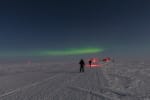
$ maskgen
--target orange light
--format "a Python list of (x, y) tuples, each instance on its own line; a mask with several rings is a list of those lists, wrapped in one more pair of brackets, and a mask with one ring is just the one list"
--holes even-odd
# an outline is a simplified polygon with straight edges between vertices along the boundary
[(90, 66), (91, 65), (86, 65), (86, 67), (92, 68), (101, 67), (103, 65), (99, 64), (93, 64)]

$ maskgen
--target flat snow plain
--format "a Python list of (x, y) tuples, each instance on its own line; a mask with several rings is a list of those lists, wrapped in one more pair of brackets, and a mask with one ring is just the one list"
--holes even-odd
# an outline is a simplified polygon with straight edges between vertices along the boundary
[(102, 67), (92, 68), (85, 68), (85, 73), (79, 73), (79, 65), (74, 63), (61, 63), (41, 62), (29, 64), (23, 64), (19, 63), (13, 64), (0, 64), (0, 100), (150, 100), (150, 63), (141, 60), (137, 61), (131, 61), (119, 60), (114, 62), (102, 63)]

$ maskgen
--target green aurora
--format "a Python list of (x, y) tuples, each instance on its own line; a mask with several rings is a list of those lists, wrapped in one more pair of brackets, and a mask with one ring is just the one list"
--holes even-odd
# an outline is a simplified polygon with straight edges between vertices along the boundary
[(69, 49), (59, 50), (39, 50), (35, 51), (37, 50), (29, 51), (16, 51), (18, 50), (14, 51), (4, 52), (3, 53), (1, 52), (0, 56), (3, 57), (19, 57), (34, 56), (32, 57), (37, 56), (63, 56), (76, 55), (91, 54), (103, 52), (105, 50), (102, 48), (67, 48)]
[(104, 49), (100, 48), (81, 48), (77, 49), (71, 49), (61, 50), (51, 51), (53, 50), (45, 51), (41, 52), (40, 55), (44, 55), (55, 56), (60, 56), (71, 55), (75, 55), (88, 54), (98, 53), (104, 51)]

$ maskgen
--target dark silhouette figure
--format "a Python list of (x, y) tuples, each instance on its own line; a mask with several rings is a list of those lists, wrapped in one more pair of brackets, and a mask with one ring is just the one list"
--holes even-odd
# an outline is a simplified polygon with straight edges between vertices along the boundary
[(90, 69), (92, 66), (91, 67), (92, 64), (92, 60), (89, 60)]
[(79, 63), (80, 65), (80, 72), (84, 72), (84, 68), (85, 64), (83, 59), (81, 59)]

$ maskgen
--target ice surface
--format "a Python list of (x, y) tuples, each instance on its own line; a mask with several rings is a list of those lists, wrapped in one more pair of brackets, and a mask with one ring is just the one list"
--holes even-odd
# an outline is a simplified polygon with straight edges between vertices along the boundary
[(84, 73), (79, 73), (79, 67), (78, 63), (56, 63), (46, 62), (42, 63), (22, 64), (21, 63), (17, 64), (0, 64), (0, 100), (150, 100), (150, 63), (147, 61), (143, 61), (139, 60), (135, 61), (121, 60), (115, 60), (115, 62), (102, 63), (103, 66), (98, 68), (86, 68)]

